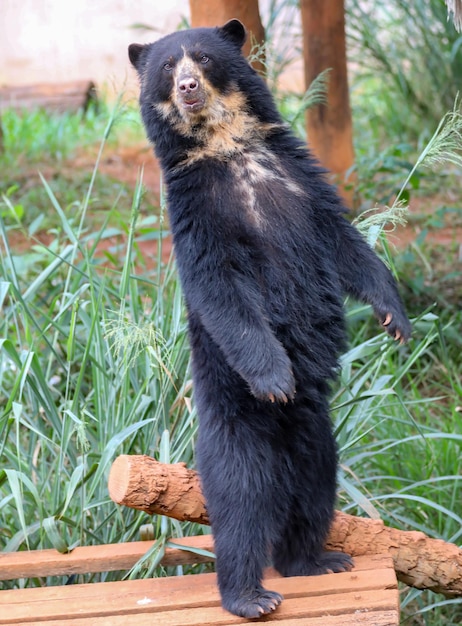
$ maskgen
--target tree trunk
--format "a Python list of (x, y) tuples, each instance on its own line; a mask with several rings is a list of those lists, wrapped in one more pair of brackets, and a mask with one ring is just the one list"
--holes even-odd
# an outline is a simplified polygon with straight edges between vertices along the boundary
[[(300, 0), (302, 22), (306, 89), (323, 70), (330, 69), (326, 105), (321, 104), (307, 110), (306, 114), (308, 139), (311, 149), (323, 165), (336, 175), (336, 181), (340, 186), (340, 191), (348, 191), (343, 184), (346, 172), (354, 163), (351, 110), (349, 100), (346, 53), (344, 0)], [(347, 203), (352, 194), (346, 193)]]
[[(210, 27), (221, 26), (229, 20), (233, 18), (237, 18), (243, 23), (247, 31), (247, 40), (243, 49), (244, 54), (248, 56), (255, 53), (254, 46), (260, 46), (260, 51), (265, 41), (265, 34), (259, 13), (258, 0), (189, 0), (192, 27)], [(264, 63), (260, 62), (256, 60), (252, 60), (252, 66), (259, 72), (264, 73)]]
[[(421, 589), (429, 589), (451, 596), (462, 596), (462, 550), (455, 545), (431, 538), (418, 531), (403, 531), (385, 526), (382, 521), (356, 517), (340, 512), (336, 513), (326, 545), (327, 549), (344, 551), (354, 556), (388, 553), (393, 559), (398, 579), (411, 586)], [(150, 514), (166, 515), (184, 521), (192, 521), (204, 524), (209, 523), (204, 499), (197, 474), (181, 463), (172, 465), (162, 464), (147, 456), (136, 456), (122, 455), (113, 462), (109, 477), (109, 495), (116, 503), (145, 511)]]
[(462, 31), (462, 0), (445, 0), (448, 8), (448, 20), (451, 13), (452, 15), (453, 22), (457, 31), (460, 32)]

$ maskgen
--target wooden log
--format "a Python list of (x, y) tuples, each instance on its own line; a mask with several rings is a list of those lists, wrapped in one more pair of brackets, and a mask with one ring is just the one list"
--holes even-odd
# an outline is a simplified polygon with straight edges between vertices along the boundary
[(142, 510), (151, 514), (160, 514), (186, 521), (196, 522), (202, 524), (209, 524), (208, 516), (197, 473), (193, 470), (188, 469), (185, 464), (162, 464), (147, 456), (141, 455), (121, 455), (114, 462), (111, 468), (109, 479), (109, 495), (114, 502)]
[[(326, 545), (327, 549), (344, 551), (354, 556), (388, 553), (393, 559), (398, 579), (410, 586), (422, 589), (428, 589), (449, 596), (462, 596), (462, 550), (455, 545), (437, 539), (433, 539), (418, 531), (403, 531), (385, 526), (382, 521), (356, 517), (337, 511)], [(109, 493), (114, 502), (155, 514), (167, 515), (180, 520), (197, 521), (204, 524), (209, 523), (198, 475), (183, 464), (162, 464), (147, 456), (120, 455), (113, 463), (109, 477)]]
[(58, 112), (86, 110), (91, 102), (97, 100), (95, 83), (86, 79), (62, 83), (43, 83), (37, 84), (4, 86), (0, 87), (0, 111), (10, 107), (16, 110), (30, 110), (41, 108), (53, 112)]
[[(265, 39), (265, 32), (261, 20), (258, 4), (258, 0), (209, 0), (205, 3), (204, 0), (189, 0), (192, 27), (210, 27), (221, 26), (229, 20), (235, 18), (240, 20), (246, 28), (248, 35), (243, 51), (246, 56), (250, 54), (254, 45), (259, 46), (263, 46)], [(257, 60), (253, 60), (252, 64), (255, 69), (264, 74), (265, 70), (264, 63)]]

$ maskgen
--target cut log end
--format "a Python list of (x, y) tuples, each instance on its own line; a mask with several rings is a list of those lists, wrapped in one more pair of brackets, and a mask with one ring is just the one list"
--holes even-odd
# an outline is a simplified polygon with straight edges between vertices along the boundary
[(118, 504), (145, 511), (150, 514), (160, 514), (184, 521), (195, 522), (208, 525), (209, 521), (197, 473), (187, 468), (183, 462), (169, 465), (160, 463), (154, 459), (144, 455), (121, 455), (114, 462), (109, 475), (108, 488), (111, 499)]
[(117, 504), (123, 504), (129, 490), (130, 472), (130, 457), (127, 455), (121, 455), (113, 462), (109, 475), (108, 486), (110, 498)]

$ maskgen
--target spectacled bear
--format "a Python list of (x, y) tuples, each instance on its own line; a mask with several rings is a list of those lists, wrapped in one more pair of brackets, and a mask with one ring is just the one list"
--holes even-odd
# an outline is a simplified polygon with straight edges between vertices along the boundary
[(349, 570), (353, 562), (348, 555), (322, 549), (334, 514), (337, 458), (328, 407), (329, 388), (338, 368), (338, 358), (345, 346), (344, 293), (367, 303), (392, 337), (406, 341), (410, 335), (410, 326), (391, 273), (345, 217), (345, 207), (319, 164), (283, 121), (267, 87), (240, 52), (247, 34), (242, 24), (235, 19), (218, 28), (199, 28), (176, 32), (148, 45), (131, 44), (128, 55), (140, 78), (140, 106), (145, 129), (161, 165), (167, 191), (169, 219), (188, 318), (195, 400), (199, 417), (197, 462), (215, 541), (217, 576), (224, 608), (237, 615), (255, 619), (276, 609), (283, 597), (262, 587), (262, 568), (270, 561), (283, 576), (319, 574)]

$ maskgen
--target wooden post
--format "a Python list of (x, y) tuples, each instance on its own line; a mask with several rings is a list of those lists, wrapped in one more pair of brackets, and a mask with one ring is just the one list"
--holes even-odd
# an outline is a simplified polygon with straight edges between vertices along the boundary
[[(221, 26), (229, 20), (233, 18), (239, 19), (244, 25), (248, 34), (247, 40), (244, 46), (243, 51), (246, 56), (250, 55), (253, 45), (263, 46), (265, 39), (265, 34), (259, 11), (258, 0), (189, 0), (192, 27), (210, 27)], [(264, 73), (264, 64), (257, 61), (252, 61), (253, 67), (259, 72)]]
[(346, 171), (354, 164), (354, 155), (352, 133), (352, 124), (347, 75), (344, 0), (300, 0), (302, 22), (306, 88), (323, 71), (330, 68), (327, 105), (319, 105), (308, 109), (306, 117), (308, 139), (310, 147), (321, 163), (337, 176), (337, 183), (342, 184)]

